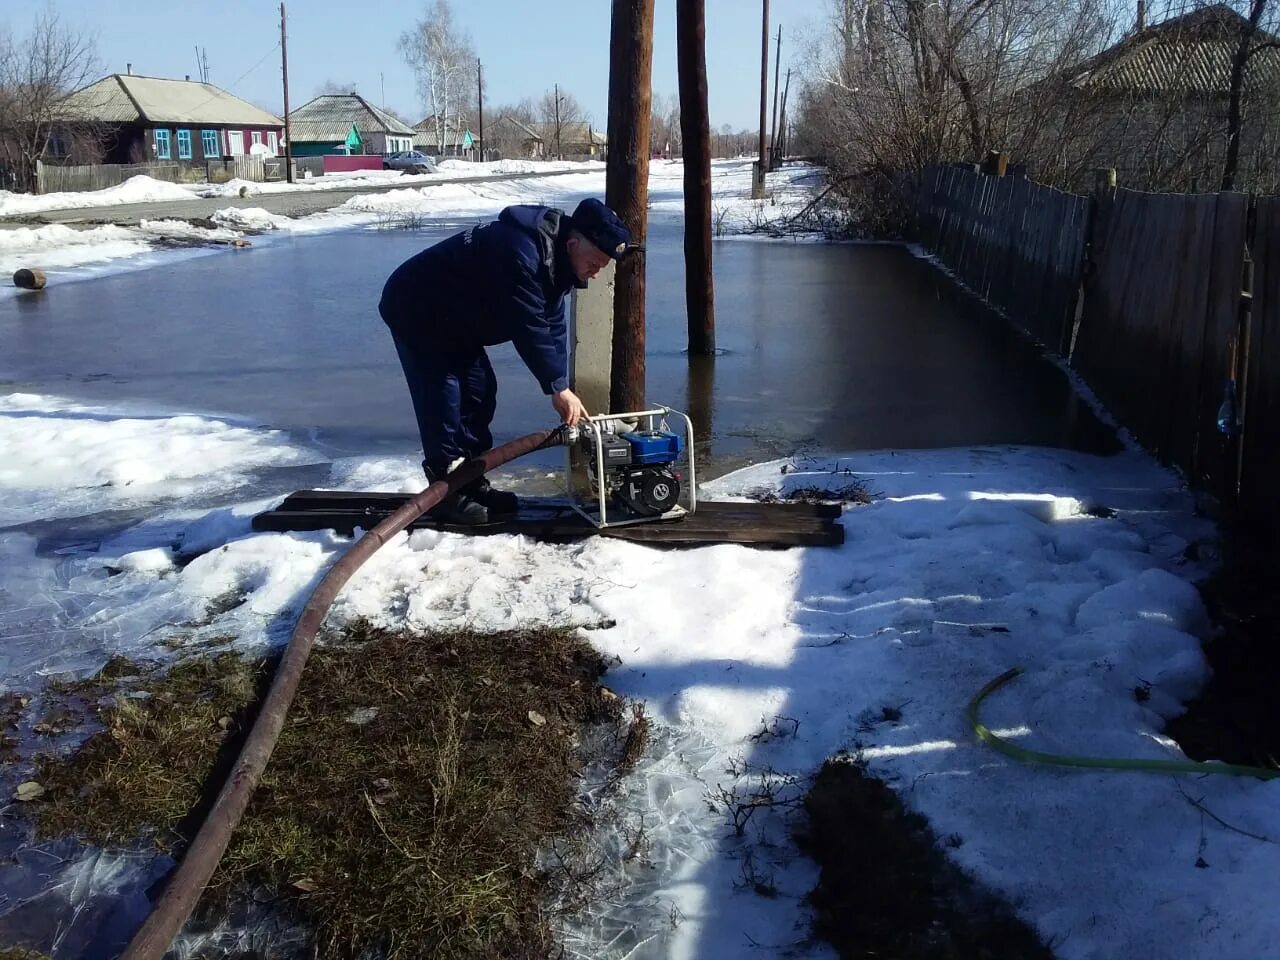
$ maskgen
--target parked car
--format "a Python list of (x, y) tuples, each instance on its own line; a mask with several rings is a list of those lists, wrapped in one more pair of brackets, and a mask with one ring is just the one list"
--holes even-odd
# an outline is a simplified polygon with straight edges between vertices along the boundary
[(412, 173), (436, 173), (437, 169), (433, 158), (418, 151), (414, 150), (384, 156), (383, 163), (384, 169), (394, 169)]

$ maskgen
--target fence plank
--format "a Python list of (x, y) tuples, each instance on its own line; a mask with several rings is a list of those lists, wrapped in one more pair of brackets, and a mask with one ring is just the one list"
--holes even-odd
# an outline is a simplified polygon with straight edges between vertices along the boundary
[(1244, 410), (1245, 421), (1240, 482), (1241, 504), (1248, 515), (1259, 518), (1272, 535), (1280, 535), (1280, 445), (1275, 441), (1280, 427), (1280, 196), (1258, 199), (1253, 249), (1254, 271), (1253, 300), (1249, 334), (1247, 383)]
[(1199, 395), (1196, 407), (1196, 428), (1189, 476), (1225, 500), (1234, 500), (1238, 493), (1234, 445), (1217, 430), (1216, 417), (1225, 382), (1234, 377), (1235, 352), (1238, 334), (1248, 208), (1248, 198), (1241, 194), (1221, 193), (1215, 199), (1213, 232), (1208, 265), (1207, 318), (1199, 346)]

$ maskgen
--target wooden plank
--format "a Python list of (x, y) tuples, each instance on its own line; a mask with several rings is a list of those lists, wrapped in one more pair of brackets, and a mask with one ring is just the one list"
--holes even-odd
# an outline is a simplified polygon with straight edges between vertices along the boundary
[[(409, 529), (436, 529), (473, 535), (521, 534), (553, 542), (567, 542), (598, 534), (642, 543), (676, 545), (735, 543), (775, 547), (839, 545), (844, 542), (844, 529), (837, 521), (840, 505), (737, 503), (708, 501), (692, 515), (679, 519), (598, 530), (570, 508), (564, 499), (526, 499), (519, 515), (478, 526), (447, 525), (422, 516)], [(369, 530), (408, 499), (408, 495), (356, 493), (333, 497), (334, 491), (303, 491), (287, 499), (279, 508), (258, 515), (253, 521), (254, 530), (275, 532), (330, 529), (349, 535), (357, 528)]]
[[(412, 498), (411, 494), (372, 491), (304, 490), (288, 495), (277, 509), (315, 509), (319, 508), (358, 509), (370, 508), (388, 513), (397, 509)], [(698, 505), (697, 512), (707, 512), (722, 516), (759, 512), (762, 508), (771, 516), (789, 516), (830, 519), (842, 516), (842, 506), (837, 503), (782, 502), (772, 503), (701, 500)], [(530, 497), (521, 499), (525, 508), (543, 512), (571, 510), (566, 500), (558, 497)]]
[(1248, 338), (1248, 367), (1244, 408), (1243, 463), (1241, 471), (1241, 502), (1246, 514), (1258, 522), (1273, 536), (1280, 536), (1280, 445), (1276, 440), (1280, 426), (1280, 197), (1267, 197), (1258, 199), (1253, 247), (1254, 274), (1253, 297)]
[(1249, 198), (1241, 194), (1221, 193), (1216, 198), (1213, 236), (1208, 267), (1207, 317), (1199, 350), (1199, 385), (1196, 409), (1196, 427), (1190, 475), (1192, 480), (1203, 483), (1219, 497), (1231, 501), (1237, 497), (1234, 444), (1217, 430), (1216, 417), (1226, 381), (1233, 378), (1238, 335)]
[[(1216, 204), (1215, 195), (1176, 198), (1180, 203), (1180, 236), (1168, 238), (1182, 266), (1170, 275), (1173, 298), (1164, 329), (1159, 332), (1166, 346), (1166, 378), (1158, 394), (1147, 401), (1158, 406), (1163, 414), (1162, 435), (1159, 452), (1164, 462), (1176, 466), (1190, 477), (1194, 458), (1201, 371), (1200, 356), (1208, 314), (1208, 296)], [(1165, 203), (1176, 199), (1165, 197)]]

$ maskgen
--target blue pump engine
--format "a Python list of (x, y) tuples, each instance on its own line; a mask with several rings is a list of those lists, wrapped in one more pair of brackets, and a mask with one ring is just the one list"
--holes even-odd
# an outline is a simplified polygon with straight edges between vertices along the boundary
[[(678, 505), (681, 489), (681, 477), (672, 467), (684, 449), (684, 438), (673, 432), (655, 429), (622, 433), (602, 432), (599, 438), (608, 495), (615, 505), (638, 517), (660, 517)], [(595, 460), (596, 450), (594, 440), (584, 444), (591, 460)]]

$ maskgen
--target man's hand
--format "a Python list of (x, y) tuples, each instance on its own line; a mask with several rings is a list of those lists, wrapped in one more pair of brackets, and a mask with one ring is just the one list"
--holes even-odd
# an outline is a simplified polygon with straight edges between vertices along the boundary
[(587, 419), (589, 415), (584, 405), (573, 391), (566, 389), (552, 395), (552, 401), (553, 407), (564, 423), (570, 427), (578, 426), (579, 421)]

